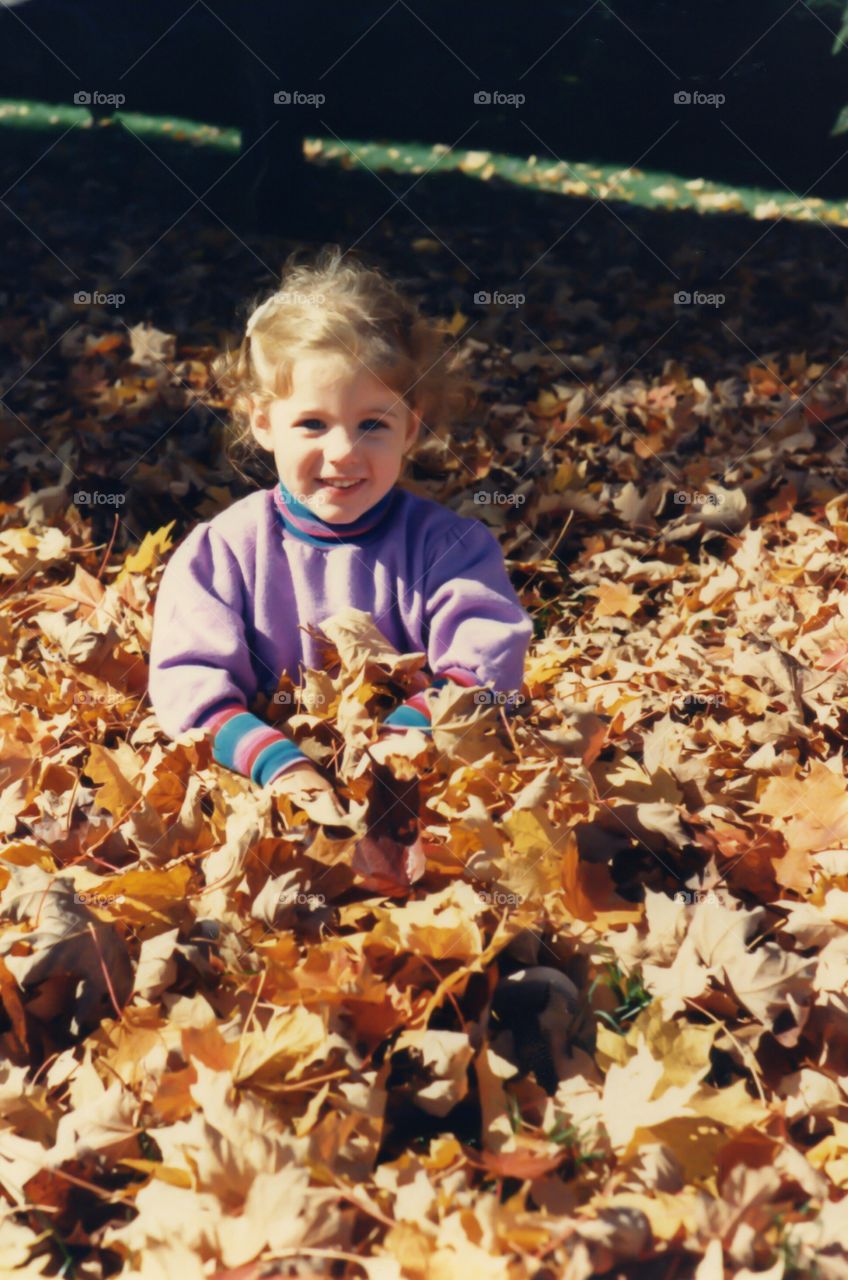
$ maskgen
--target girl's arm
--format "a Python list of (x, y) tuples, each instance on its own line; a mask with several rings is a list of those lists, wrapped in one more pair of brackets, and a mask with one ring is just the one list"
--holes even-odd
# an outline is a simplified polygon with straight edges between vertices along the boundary
[(462, 668), (453, 667), (442, 672), (423, 688), (400, 704), (383, 720), (382, 727), (394, 731), (400, 731), (414, 727), (428, 733), (431, 729), (431, 716), (427, 694), (430, 689), (437, 690), (452, 682), (467, 687), (477, 686), (479, 682), (475, 674)]
[[(469, 687), (491, 684), (496, 691), (510, 693), (520, 688), (533, 625), (510, 582), (499, 542), (481, 521), (468, 519), (464, 527), (454, 527), (431, 545), (424, 585), (428, 663), (435, 676), (429, 688), (439, 689), (450, 681)], [(426, 732), (431, 729), (428, 690), (420, 690), (392, 711), (383, 722), (388, 730), (418, 728)]]
[(297, 745), (283, 734), (248, 711), (242, 703), (235, 702), (215, 708), (202, 716), (196, 727), (203, 727), (212, 735), (213, 757), (217, 762), (263, 786), (294, 767), (313, 764)]
[(287, 769), (310, 761), (289, 738), (248, 711), (247, 704), (257, 693), (258, 681), (246, 636), (244, 582), (237, 562), (223, 537), (207, 523), (194, 528), (172, 555), (163, 574), (156, 599), (150, 655), (149, 697), (160, 726), (172, 738), (194, 727), (204, 727), (212, 736), (213, 758), (221, 764), (264, 786)]

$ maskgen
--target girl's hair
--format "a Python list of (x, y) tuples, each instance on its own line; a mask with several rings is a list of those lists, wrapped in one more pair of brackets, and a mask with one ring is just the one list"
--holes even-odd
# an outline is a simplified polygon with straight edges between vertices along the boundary
[(474, 397), (461, 358), (446, 343), (451, 334), (446, 322), (427, 318), (380, 270), (343, 256), (338, 245), (324, 245), (312, 263), (296, 263), (297, 251), (285, 261), (280, 288), (259, 304), (257, 299), (250, 305), (245, 334), (239, 346), (220, 355), (212, 362), (212, 371), (223, 398), (229, 404), (233, 427), (228, 430), (225, 446), (230, 460), (240, 472), (236, 458), (255, 459), (258, 451), (250, 429), (250, 403), (265, 406), (276, 397), (291, 393), (293, 364), (301, 355), (321, 353), (340, 355), (361, 363), (397, 393), (422, 416), (421, 444), (429, 432), (439, 436), (456, 416), (469, 409)]

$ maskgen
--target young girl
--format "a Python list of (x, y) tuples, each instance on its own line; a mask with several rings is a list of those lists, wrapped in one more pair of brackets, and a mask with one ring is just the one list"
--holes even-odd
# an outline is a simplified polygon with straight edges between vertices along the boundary
[[(434, 689), (450, 681), (509, 693), (520, 688), (532, 624), (510, 584), (499, 543), (483, 523), (398, 487), (399, 475), (420, 433), (441, 427), (461, 393), (461, 372), (446, 357), (443, 334), (378, 271), (345, 259), (332, 245), (311, 266), (287, 264), (281, 288), (251, 313), (240, 348), (215, 364), (242, 435), (273, 455), (279, 482), (248, 495), (191, 531), (171, 556), (159, 585), (151, 643), (149, 693), (156, 716), (169, 737), (201, 725), (211, 734), (214, 760), (256, 782), (302, 799), (327, 790), (336, 813), (344, 815), (331, 785), (290, 738), (248, 710), (259, 690), (272, 697), (284, 672), (295, 682), (305, 669), (322, 669), (320, 647), (306, 630), (348, 605), (366, 611), (398, 652), (426, 652)], [(387, 717), (380, 734), (431, 728), (426, 678), (423, 687)]]

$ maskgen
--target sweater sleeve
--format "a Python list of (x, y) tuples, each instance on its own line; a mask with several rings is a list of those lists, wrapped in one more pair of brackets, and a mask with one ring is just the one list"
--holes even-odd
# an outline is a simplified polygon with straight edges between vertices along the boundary
[[(510, 693), (520, 688), (533, 626), (509, 579), (499, 542), (483, 523), (475, 519), (459, 530), (454, 529), (434, 543), (425, 577), (425, 629), (429, 667), (436, 674), (430, 688), (441, 688), (450, 680), (470, 687), (491, 684), (496, 691)], [(383, 723), (390, 728), (405, 729), (411, 727), (429, 731), (431, 720), (426, 689), (413, 695), (389, 714)]]
[(429, 689), (440, 689), (451, 681), (467, 687), (475, 686), (479, 683), (476, 676), (459, 668), (451, 668), (432, 680), (424, 689), (418, 691), (395, 708), (382, 722), (383, 726), (390, 730), (403, 730), (414, 728), (427, 732), (431, 731), (431, 714), (426, 694)]
[(309, 759), (285, 735), (250, 713), (246, 705), (257, 693), (258, 682), (246, 636), (244, 583), (239, 566), (226, 542), (208, 523), (195, 527), (171, 556), (162, 576), (155, 604), (150, 656), (149, 699), (163, 730), (172, 738), (191, 728), (204, 727), (212, 734), (213, 759), (263, 785), (288, 768)]
[(248, 711), (241, 703), (235, 702), (217, 707), (203, 715), (199, 724), (213, 736), (213, 758), (225, 767), (249, 777), (261, 786), (266, 785), (285, 772), (300, 764), (312, 763), (296, 744), (280, 732)]

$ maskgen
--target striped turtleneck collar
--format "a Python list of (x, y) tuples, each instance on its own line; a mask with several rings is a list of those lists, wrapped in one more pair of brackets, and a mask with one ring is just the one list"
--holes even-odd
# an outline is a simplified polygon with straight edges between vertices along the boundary
[(395, 485), (379, 501), (353, 521), (346, 523), (332, 523), (315, 514), (307, 505), (294, 497), (280, 479), (273, 491), (274, 503), (287, 531), (296, 537), (312, 545), (325, 546), (357, 540), (362, 536), (370, 533), (385, 521), (400, 491)]

